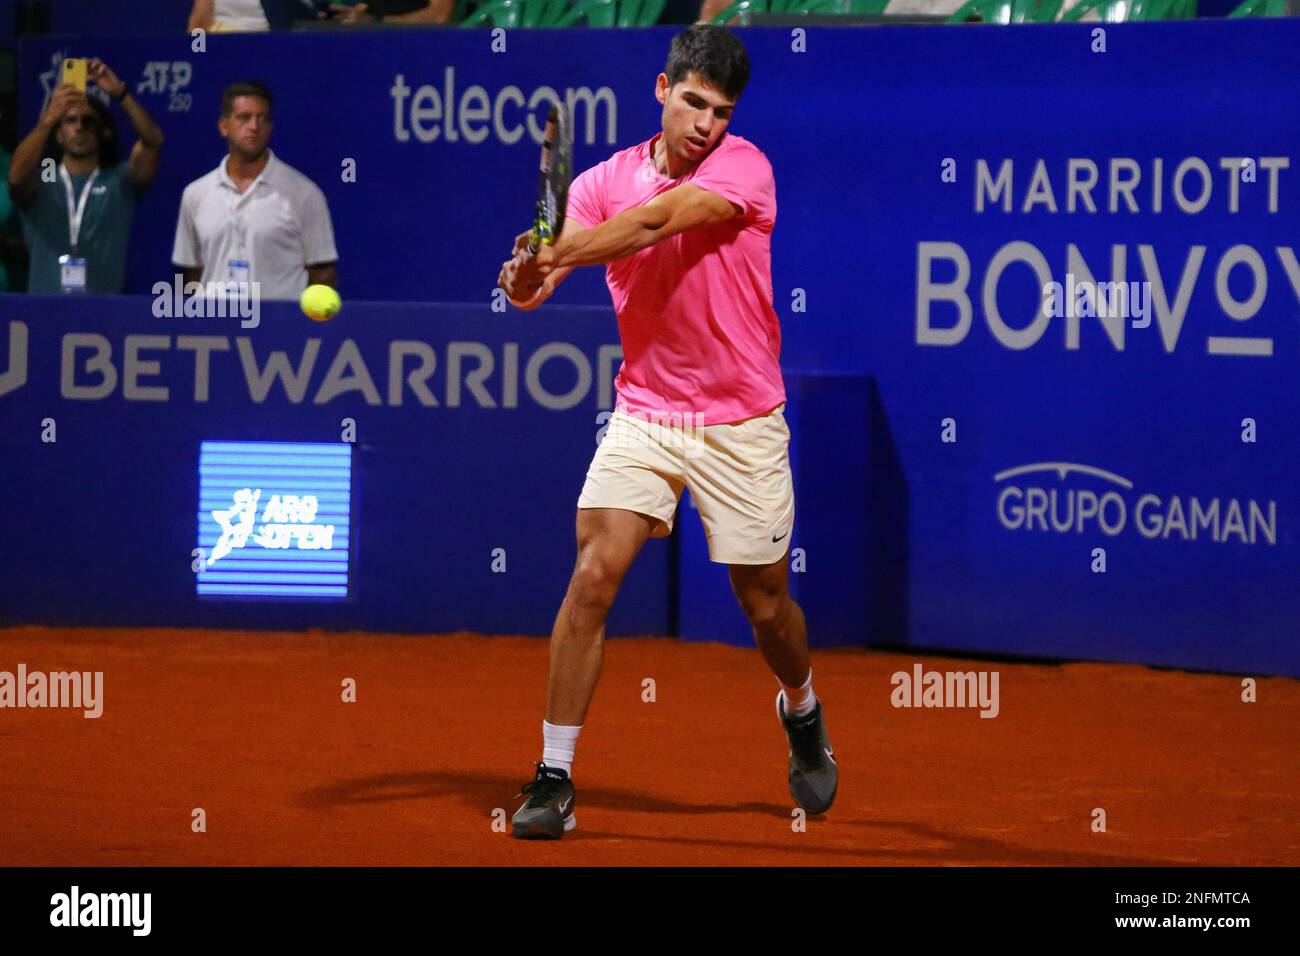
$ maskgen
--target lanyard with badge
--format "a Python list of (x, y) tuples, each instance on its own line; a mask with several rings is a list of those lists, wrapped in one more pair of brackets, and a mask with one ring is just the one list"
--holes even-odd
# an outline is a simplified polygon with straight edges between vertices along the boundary
[(69, 227), (69, 236), (72, 253), (58, 257), (60, 269), (62, 291), (68, 293), (85, 293), (87, 286), (87, 264), (85, 258), (76, 255), (79, 238), (87, 205), (98, 170), (91, 173), (84, 187), (79, 201), (74, 203), (72, 182), (64, 164), (60, 163), (59, 174), (65, 190)]
[[(236, 284), (235, 288), (242, 293), (251, 279), (251, 268), (248, 253), (247, 228), (244, 209), (244, 195), (237, 192), (230, 210), (231, 215), (233, 238), (230, 256), (227, 261), (227, 282)], [(250, 184), (249, 191), (254, 187)]]

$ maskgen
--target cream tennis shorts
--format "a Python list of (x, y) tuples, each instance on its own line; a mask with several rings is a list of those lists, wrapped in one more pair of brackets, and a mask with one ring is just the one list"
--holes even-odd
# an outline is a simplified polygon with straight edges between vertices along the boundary
[(578, 503), (579, 509), (612, 508), (637, 512), (658, 520), (652, 538), (670, 535), (681, 490), (688, 487), (706, 532), (710, 560), (726, 564), (765, 565), (782, 559), (789, 547), (794, 515), (793, 484), (788, 452), (790, 436), (781, 405), (767, 414), (733, 424), (695, 425), (689, 412), (662, 421), (617, 411), (612, 414), (588, 471)]

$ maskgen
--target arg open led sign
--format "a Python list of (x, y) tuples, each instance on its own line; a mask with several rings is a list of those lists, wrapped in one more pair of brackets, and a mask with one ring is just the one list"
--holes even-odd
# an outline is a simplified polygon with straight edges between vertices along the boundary
[(205, 441), (200, 445), (197, 576), (197, 594), (214, 597), (270, 596), (292, 598), (347, 598), (351, 584), (349, 556), (352, 530), (352, 448), (351, 444)]

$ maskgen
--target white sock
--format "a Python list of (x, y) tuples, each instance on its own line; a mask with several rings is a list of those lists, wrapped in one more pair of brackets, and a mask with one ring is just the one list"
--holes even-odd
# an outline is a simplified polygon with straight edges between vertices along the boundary
[(543, 725), (544, 747), (542, 761), (546, 766), (563, 770), (571, 776), (577, 741), (582, 727), (578, 726), (552, 724), (544, 720)]
[(810, 667), (809, 676), (802, 685), (796, 688), (784, 685), (778, 677), (778, 682), (782, 684), (782, 692), (784, 699), (783, 709), (788, 717), (802, 717), (812, 712), (816, 705), (816, 698), (812, 689), (812, 671)]

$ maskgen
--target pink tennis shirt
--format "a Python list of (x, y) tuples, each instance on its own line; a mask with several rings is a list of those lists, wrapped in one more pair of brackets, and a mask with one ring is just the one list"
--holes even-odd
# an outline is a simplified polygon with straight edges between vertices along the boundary
[(706, 425), (737, 422), (765, 414), (786, 400), (779, 362), (781, 335), (779, 321), (773, 307), (770, 242), (776, 216), (775, 184), (771, 165), (761, 150), (741, 137), (728, 133), (701, 162), (678, 180), (659, 174), (652, 159), (659, 135), (616, 154), (579, 175), (570, 187), (567, 215), (588, 229), (686, 182), (723, 196), (742, 212), (726, 222), (692, 228), (606, 265), (606, 279), (617, 315), (624, 359), (616, 380), (617, 408), (632, 416), (657, 417), (675, 413), (695, 413), (691, 424)]

